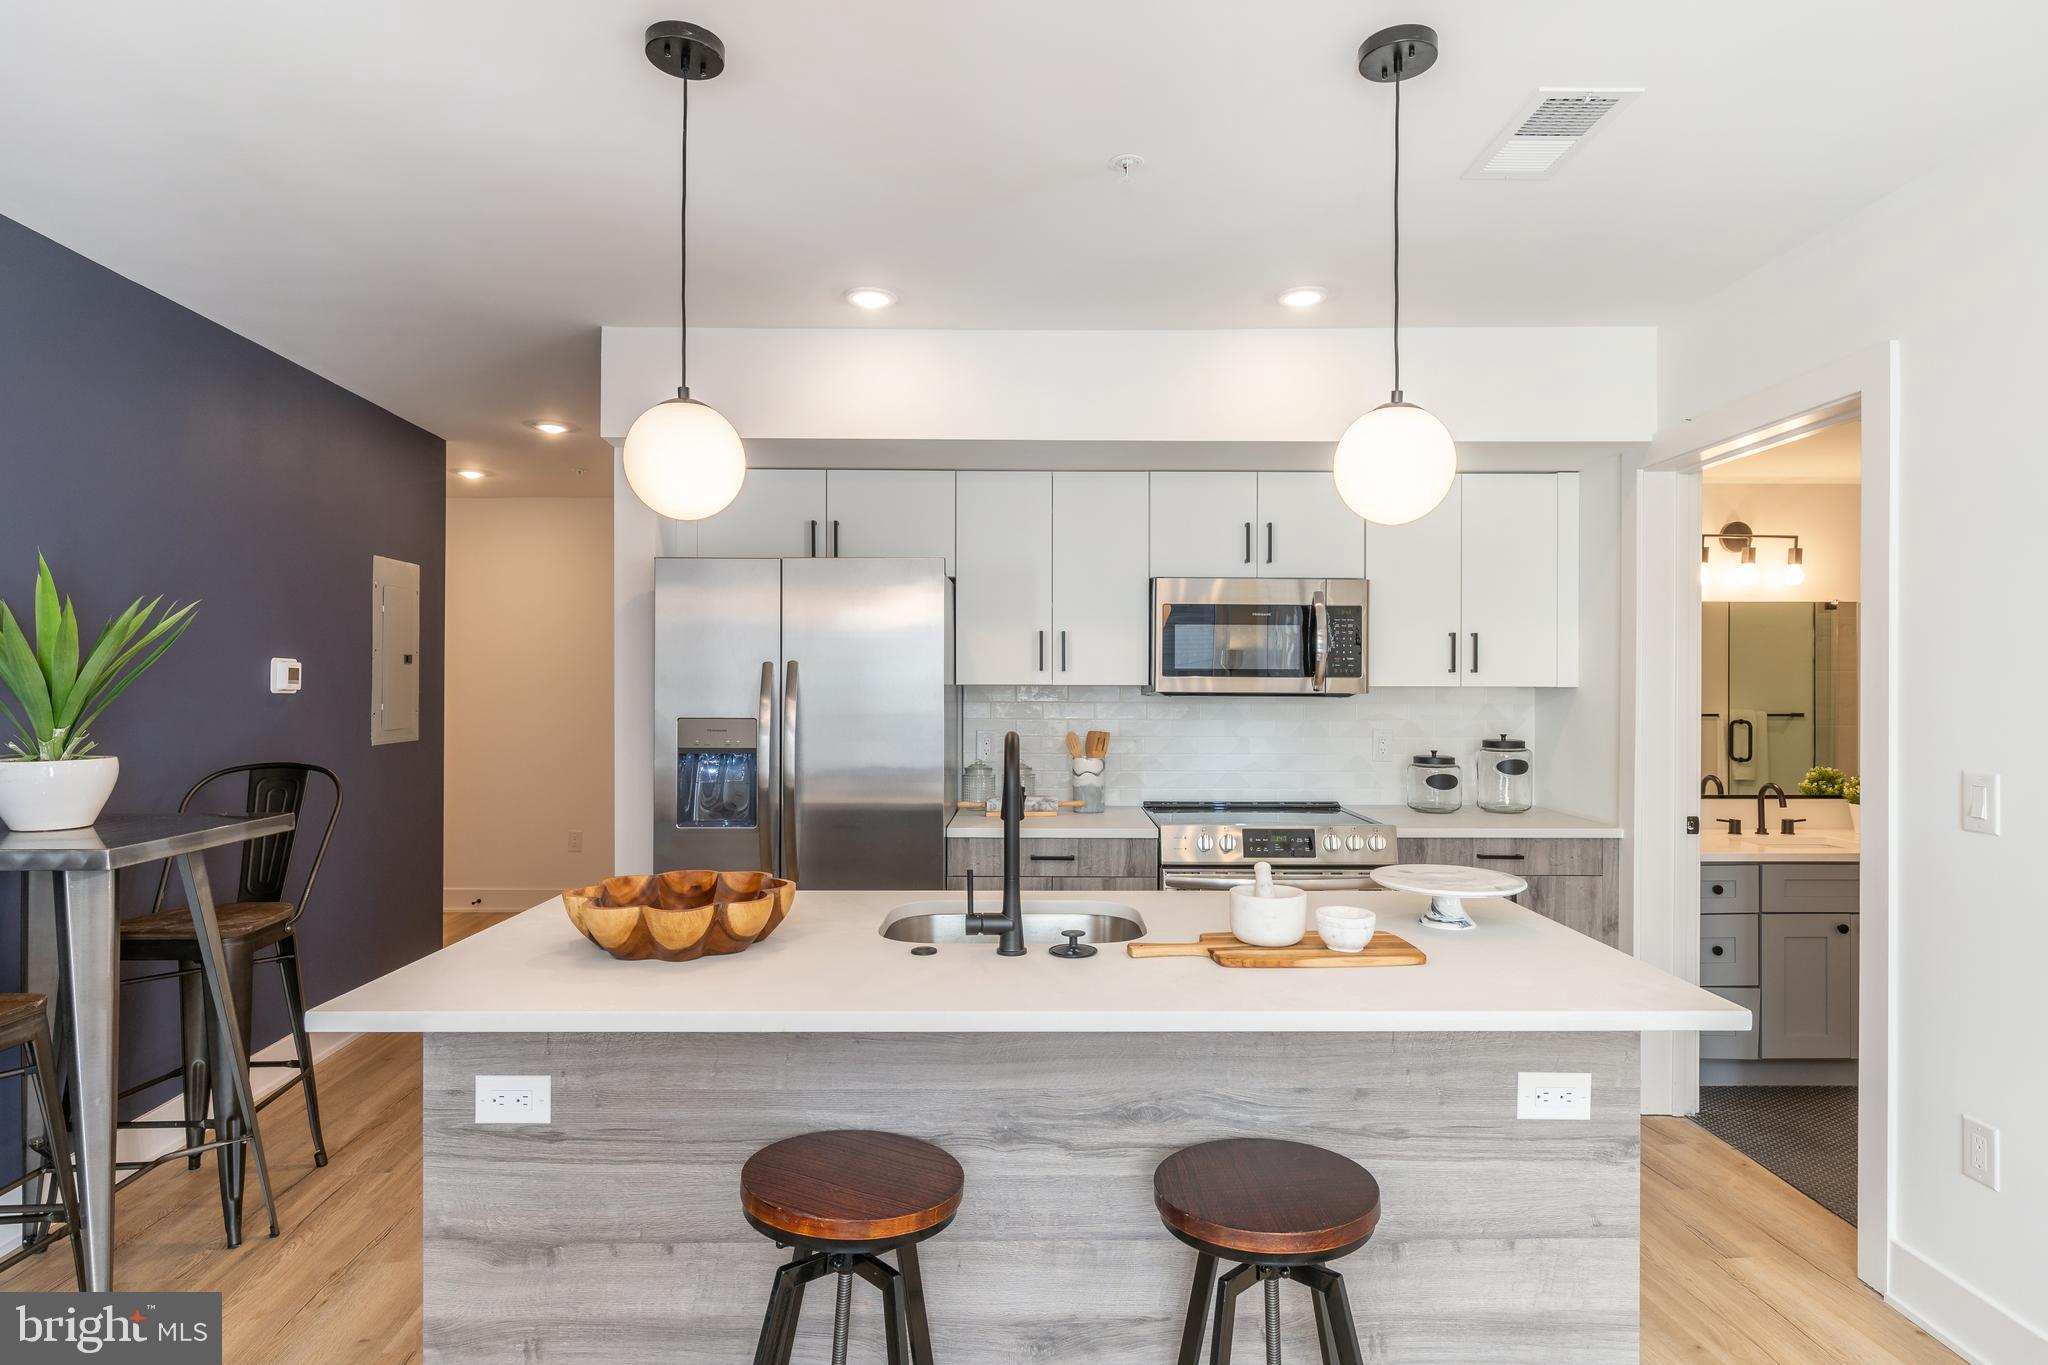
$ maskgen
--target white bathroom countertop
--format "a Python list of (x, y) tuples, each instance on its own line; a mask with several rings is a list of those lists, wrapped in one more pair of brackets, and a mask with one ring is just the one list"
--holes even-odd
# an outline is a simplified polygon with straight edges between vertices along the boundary
[(1617, 825), (1538, 806), (1519, 814), (1495, 814), (1469, 804), (1451, 814), (1427, 814), (1402, 805), (1350, 806), (1357, 813), (1396, 827), (1400, 838), (1520, 838), (1543, 839), (1584, 838), (1622, 838), (1623, 830)]
[(1854, 864), (1860, 861), (1860, 835), (1854, 830), (1845, 830), (1816, 834), (1732, 836), (1718, 829), (1702, 833), (1700, 860), (1705, 865), (1779, 863), (1817, 864), (1822, 863)]
[[(1098, 814), (1082, 814), (1063, 809), (1058, 814), (1024, 819), (1020, 826), (1022, 837), (1096, 838), (1103, 839), (1157, 839), (1158, 828), (1142, 808), (1135, 806), (1108, 806)], [(971, 809), (956, 811), (947, 828), (948, 838), (1000, 838), (1003, 822)]]
[[(1229, 970), (1200, 957), (1130, 958), (1122, 944), (1104, 944), (1094, 957), (1067, 962), (1046, 953), (1051, 928), (1031, 934), (1026, 956), (1001, 958), (992, 939), (945, 945), (926, 957), (877, 933), (889, 911), (909, 901), (962, 903), (957, 893), (799, 891), (790, 916), (769, 939), (739, 954), (678, 963), (616, 961), (575, 932), (558, 897), (319, 1006), (307, 1018), (313, 1032), (616, 1032), (761, 1033), (1075, 1032), (1079, 1033), (1744, 1030), (1748, 1011), (1504, 899), (1465, 902), (1480, 927), (1467, 933), (1433, 930), (1416, 922), (1428, 899), (1396, 892), (1314, 893), (1310, 904), (1359, 903), (1379, 912), (1381, 928), (1402, 935), (1429, 955), (1424, 965), (1362, 969)], [(1026, 909), (1105, 900), (1138, 912), (1152, 941), (1186, 941), (1229, 924), (1224, 892), (1027, 892)]]

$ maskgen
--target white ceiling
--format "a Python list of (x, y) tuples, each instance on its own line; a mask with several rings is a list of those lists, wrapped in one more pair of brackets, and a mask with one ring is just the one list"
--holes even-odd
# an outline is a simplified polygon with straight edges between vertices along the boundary
[(1798, 439), (1737, 459), (1710, 466), (1702, 475), (1707, 481), (1740, 484), (1861, 484), (1861, 423), (1857, 419), (1830, 426)]
[[(451, 439), (451, 462), (496, 470), (479, 492), (609, 492), (604, 452), (594, 441), (597, 325), (673, 322), (677, 85), (643, 61), (639, 34), (655, 18), (688, 18), (717, 30), (731, 53), (726, 75), (693, 91), (693, 323), (702, 326), (1196, 328), (1384, 322), (1390, 93), (1355, 76), (1357, 42), (1385, 22), (1429, 21), (1444, 34), (1442, 63), (1406, 91), (1406, 321), (1428, 325), (1657, 323), (1978, 138), (2034, 98), (2048, 7), (2001, 0), (1727, 0), (1708, 6), (1593, 0), (1245, 4), (1221, 0), (1052, 0), (1002, 5), (943, 0), (634, 0), (630, 2), (375, 0), (316, 6), (258, 0), (47, 2), (0, 9), (0, 210)], [(1538, 85), (1647, 87), (1548, 182), (1464, 181), (1461, 173)], [(839, 296), (855, 282), (889, 286), (903, 302), (883, 315), (856, 314)], [(1332, 301), (1305, 317), (1278, 308), (1274, 293), (1302, 281), (1330, 286)], [(1972, 34), (1967, 57), (1907, 35), (1932, 23), (1934, 35)], [(583, 432), (550, 441), (520, 423), (563, 416)], [(1147, 159), (1128, 185), (1105, 168), (1121, 152)]]

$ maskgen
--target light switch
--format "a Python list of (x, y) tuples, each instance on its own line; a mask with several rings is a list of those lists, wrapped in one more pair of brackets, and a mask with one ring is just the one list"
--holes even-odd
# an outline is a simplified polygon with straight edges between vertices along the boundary
[(1965, 831), (1999, 835), (2000, 775), (1993, 773), (1967, 773), (1963, 774), (1962, 807), (1962, 827)]

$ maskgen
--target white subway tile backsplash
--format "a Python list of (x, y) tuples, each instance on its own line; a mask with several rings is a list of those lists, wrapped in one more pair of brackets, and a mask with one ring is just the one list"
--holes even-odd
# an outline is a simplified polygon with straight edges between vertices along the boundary
[[(1144, 800), (1303, 797), (1376, 804), (1399, 803), (1409, 755), (1434, 749), (1456, 756), (1468, 773), (1481, 739), (1503, 733), (1529, 739), (1534, 723), (1534, 693), (1516, 689), (1398, 689), (1351, 698), (1182, 698), (1149, 696), (1137, 688), (1034, 686), (962, 688), (963, 749), (971, 752), (976, 729), (1017, 729), (1041, 794), (1067, 795), (1071, 786), (1064, 745), (1065, 732), (1101, 729), (1111, 733), (1106, 800), (1127, 806)], [(1372, 736), (1377, 729), (1389, 733), (1395, 761), (1372, 763)]]

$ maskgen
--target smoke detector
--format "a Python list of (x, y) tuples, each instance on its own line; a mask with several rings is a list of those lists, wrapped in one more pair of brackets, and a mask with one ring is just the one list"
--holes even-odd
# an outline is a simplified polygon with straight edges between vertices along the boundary
[(1527, 101), (1465, 173), (1466, 179), (1534, 179), (1548, 176), (1589, 137), (1612, 121), (1613, 115), (1642, 92), (1640, 88), (1541, 88)]

